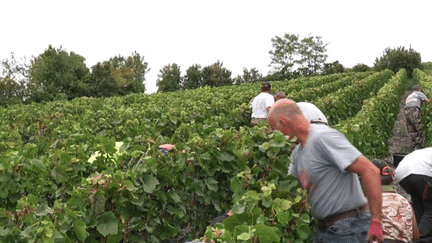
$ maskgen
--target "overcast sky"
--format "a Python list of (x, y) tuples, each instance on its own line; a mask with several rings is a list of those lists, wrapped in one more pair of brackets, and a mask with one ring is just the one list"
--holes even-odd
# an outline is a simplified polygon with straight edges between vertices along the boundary
[(411, 47), (421, 54), (422, 62), (432, 61), (431, 0), (300, 0), (296, 1), (262, 0), (258, 1), (250, 0), (130, 0), (114, 1), (84, 0), (65, 1), (27, 0), (2, 0), (0, 4), (0, 14), (2, 18), (0, 44), (0, 60), (8, 58), (13, 51), (16, 58), (37, 56), (44, 52), (50, 44), (57, 48), (61, 46), (67, 51), (72, 51), (86, 58), (86, 65), (90, 68), (98, 62), (103, 62), (117, 55), (129, 56), (135, 51), (143, 56), (151, 69), (146, 76), (146, 93), (157, 92), (156, 79), (163, 66), (174, 63), (178, 64), (183, 76), (190, 65), (199, 64), (203, 67), (213, 64), (219, 60), (225, 68), (232, 71), (232, 78), (242, 73), (243, 68), (256, 68), (264, 75), (268, 74), (270, 61), (271, 38), (284, 35), (284, 33), (297, 34), (301, 37), (314, 36), (321, 36), (323, 42), (327, 44), (328, 62), (338, 61), (346, 67), (351, 67), (361, 62), (372, 67), (376, 57), (382, 56), (384, 48)]

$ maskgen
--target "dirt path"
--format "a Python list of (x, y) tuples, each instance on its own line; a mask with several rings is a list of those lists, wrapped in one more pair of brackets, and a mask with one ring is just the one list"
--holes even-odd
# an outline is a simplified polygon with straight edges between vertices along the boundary
[[(406, 126), (406, 122), (404, 110), (404, 106), (406, 98), (412, 91), (407, 91), (405, 92), (403, 97), (401, 97), (399, 114), (397, 119), (394, 124), (393, 129), (393, 136), (388, 141), (390, 155), (394, 153), (407, 153), (411, 151), (412, 147), (411, 140), (407, 131)], [(386, 159), (389, 163), (393, 164), (393, 160), (392, 156)]]
[[(393, 153), (409, 153), (413, 146), (410, 138), (406, 128), (406, 122), (404, 110), (404, 106), (406, 98), (412, 91), (409, 90), (405, 92), (403, 97), (401, 97), (399, 114), (397, 119), (394, 124), (393, 129), (393, 135), (388, 141), (390, 156), (385, 159), (389, 164), (393, 166)], [(396, 188), (399, 194), (407, 198), (410, 202), (410, 197), (396, 182), (395, 184)]]

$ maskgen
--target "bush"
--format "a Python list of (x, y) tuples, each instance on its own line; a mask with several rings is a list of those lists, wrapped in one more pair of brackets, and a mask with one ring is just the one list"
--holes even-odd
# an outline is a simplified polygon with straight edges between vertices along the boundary
[(328, 63), (324, 64), (324, 73), (322, 74), (326, 75), (330, 74), (341, 73), (345, 72), (345, 69), (343, 65), (338, 62), (340, 61), (336, 61), (332, 63)]
[(352, 68), (353, 73), (354, 72), (362, 72), (371, 71), (371, 68), (365, 64), (359, 64), (361, 63), (357, 64)]

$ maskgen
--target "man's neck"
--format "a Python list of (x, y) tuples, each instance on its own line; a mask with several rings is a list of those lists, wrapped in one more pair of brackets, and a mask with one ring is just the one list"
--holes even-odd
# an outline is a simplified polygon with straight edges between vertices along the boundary
[(310, 123), (306, 120), (304, 120), (308, 122), (303, 122), (299, 124), (299, 135), (297, 137), (299, 141), (301, 146), (304, 147), (306, 146), (307, 142), (310, 132), (310, 127), (311, 129)]

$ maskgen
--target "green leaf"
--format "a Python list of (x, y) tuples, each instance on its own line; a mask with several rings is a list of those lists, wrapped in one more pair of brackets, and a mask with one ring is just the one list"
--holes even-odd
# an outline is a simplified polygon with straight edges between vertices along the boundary
[(6, 236), (10, 234), (10, 230), (7, 228), (2, 227), (4, 226), (0, 226), (0, 236)]
[(138, 188), (136, 188), (130, 180), (125, 180), (124, 183), (124, 185), (128, 191), (134, 192), (138, 190)]
[(45, 216), (53, 212), (53, 210), (46, 205), (44, 204), (42, 205), (34, 212), (36, 216)]
[(211, 160), (212, 157), (209, 152), (206, 152), (199, 155), (200, 160), (201, 159), (206, 160)]
[(63, 171), (59, 171), (59, 167), (61, 166), (56, 166), (58, 167), (54, 167), (51, 171), (51, 176), (55, 179), (57, 183), (62, 183), (67, 181), (68, 179), (66, 175), (64, 173), (64, 169)]
[(303, 240), (307, 240), (309, 237), (311, 233), (311, 229), (308, 226), (304, 225), (299, 226), (301, 227), (296, 227), (296, 232), (301, 239)]
[(98, 221), (97, 230), (105, 237), (110, 234), (114, 235), (118, 233), (118, 220), (113, 212), (105, 212), (99, 217)]
[(266, 197), (262, 199), (262, 203), (264, 207), (269, 208), (272, 206), (272, 198), (270, 197)]
[(258, 192), (254, 191), (247, 191), (245, 195), (244, 194), (244, 198), (248, 198), (254, 200), (254, 201), (258, 201), (260, 200), (260, 196), (259, 196)]
[(147, 199), (149, 198), (145, 196), (145, 194), (136, 195), (132, 193), (130, 193), (130, 202), (135, 205), (140, 206), (142, 206), (145, 200), (146, 199)]
[(44, 164), (41, 160), (37, 159), (32, 159), (30, 162), (33, 166), (37, 168), (41, 171), (45, 171), (45, 167), (46, 168)]
[(177, 203), (180, 203), (182, 201), (180, 196), (173, 190), (169, 190), (171, 191), (167, 191), (169, 192), (167, 193), (171, 198), (172, 199)]
[(38, 201), (36, 197), (32, 194), (30, 194), (32, 193), (28, 194), (27, 198), (27, 202), (30, 204), (37, 205)]
[(77, 219), (78, 217), (77, 213), (70, 209), (66, 207), (64, 209), (65, 213), (74, 219)]
[(78, 240), (83, 241), (86, 239), (87, 235), (86, 229), (86, 225), (83, 221), (79, 220), (75, 220), (73, 224), (74, 233), (75, 233), (78, 239)]
[(159, 186), (159, 182), (157, 178), (151, 175), (145, 175), (143, 178), (144, 183), (143, 187), (145, 192), (149, 193), (153, 193), (153, 192), (158, 184)]
[(93, 195), (89, 197), (92, 203), (93, 208), (97, 214), (101, 213), (105, 211), (105, 207), (106, 197), (102, 195)]
[(223, 161), (233, 161), (235, 160), (235, 156), (230, 154), (226, 152), (221, 152), (219, 155), (219, 159)]
[(304, 213), (302, 214), (301, 214), (300, 218), (304, 221), (302, 222), (308, 223), (306, 224), (310, 223), (310, 217), (308, 213)]
[(238, 202), (234, 204), (233, 208), (233, 212), (236, 214), (240, 214), (244, 212), (245, 208), (245, 204), (244, 203), (240, 203)]
[(108, 235), (107, 239), (107, 243), (117, 243), (121, 242), (122, 238), (122, 235), (118, 234), (116, 235)]
[(175, 215), (179, 217), (177, 218), (183, 218), (183, 217), (185, 214), (185, 209), (182, 207), (174, 207), (170, 205), (167, 206), (167, 211)]
[(290, 201), (285, 199), (277, 198), (273, 201), (273, 208), (277, 211), (286, 211), (291, 207), (293, 203)]
[(205, 182), (209, 190), (217, 192), (218, 190), (218, 182), (211, 177), (207, 177), (206, 179), (205, 177)]
[(259, 150), (262, 152), (266, 152), (269, 148), (270, 147), (268, 142), (267, 142), (263, 143), (263, 144), (259, 146)]
[(246, 241), (250, 239), (251, 237), (250, 233), (245, 233), (247, 232), (243, 233), (237, 236), (237, 239), (240, 240)]
[(277, 215), (276, 215), (278, 219), (279, 222), (283, 225), (288, 225), (289, 221), (291, 218), (289, 214), (284, 212), (279, 212), (281, 213), (277, 213)]
[[(281, 148), (285, 146), (286, 144), (286, 139), (283, 134), (279, 134), (281, 135), (276, 136), (272, 139), (270, 141), (270, 146), (275, 147)], [(279, 130), (278, 132), (280, 133)]]
[(260, 242), (280, 242), (280, 238), (279, 237), (276, 233), (274, 229), (268, 226), (260, 224), (256, 224), (258, 225), (255, 225), (255, 230), (254, 234), (260, 239)]

